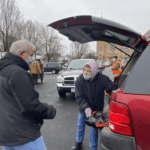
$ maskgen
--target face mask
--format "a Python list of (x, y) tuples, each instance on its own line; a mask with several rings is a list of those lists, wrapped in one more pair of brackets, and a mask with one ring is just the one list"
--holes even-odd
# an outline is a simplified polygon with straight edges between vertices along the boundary
[(30, 65), (33, 61), (31, 56), (30, 56), (28, 61), (26, 61), (29, 66), (30, 66)]
[(116, 61), (115, 57), (114, 59), (113, 57), (113, 62)]
[(89, 75), (85, 76), (83, 72), (83, 76), (85, 80), (91, 80), (92, 78), (92, 76), (87, 76)]

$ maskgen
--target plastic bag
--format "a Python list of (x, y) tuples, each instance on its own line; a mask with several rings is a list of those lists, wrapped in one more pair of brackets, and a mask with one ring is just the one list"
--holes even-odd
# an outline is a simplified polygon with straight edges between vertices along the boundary
[(95, 111), (91, 114), (92, 115), (85, 120), (85, 121), (88, 126), (91, 126), (95, 128), (107, 127), (108, 125), (108, 112), (103, 112)]

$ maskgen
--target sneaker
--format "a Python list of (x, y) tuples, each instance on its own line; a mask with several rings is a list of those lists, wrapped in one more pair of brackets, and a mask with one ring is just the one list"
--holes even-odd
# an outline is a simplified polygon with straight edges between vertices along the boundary
[(41, 84), (43, 84), (43, 81), (41, 81)]
[(75, 145), (72, 146), (71, 150), (80, 150), (82, 147), (82, 143), (79, 143), (75, 142)]
[(37, 87), (37, 85), (34, 85), (34, 87)]

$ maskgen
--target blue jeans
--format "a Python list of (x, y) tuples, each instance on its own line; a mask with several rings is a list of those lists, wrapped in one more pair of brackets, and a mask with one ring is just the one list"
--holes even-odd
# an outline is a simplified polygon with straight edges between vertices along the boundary
[[(86, 117), (81, 113), (79, 111), (78, 116), (77, 130), (76, 141), (78, 143), (79, 143), (83, 142), (84, 138), (85, 126), (85, 121)], [(91, 150), (97, 149), (98, 134), (98, 129), (91, 127), (90, 126), (89, 135), (89, 146)]]
[(3, 146), (3, 150), (47, 150), (44, 143), (42, 136), (41, 136), (35, 140), (25, 144), (17, 146)]

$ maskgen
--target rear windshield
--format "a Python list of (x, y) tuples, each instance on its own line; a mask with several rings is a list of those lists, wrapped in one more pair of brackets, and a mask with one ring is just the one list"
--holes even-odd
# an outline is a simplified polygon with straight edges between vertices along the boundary
[(114, 35), (121, 39), (121, 40), (128, 41), (129, 37), (130, 36), (126, 36), (112, 31), (106, 30), (105, 29), (104, 34), (107, 36), (114, 36)]
[(122, 86), (121, 86), (124, 92), (125, 93), (140, 94), (144, 94), (149, 95), (150, 93), (150, 46), (148, 46), (141, 55), (138, 59), (134, 66), (131, 70), (132, 71), (128, 72), (128, 76), (127, 77), (123, 83)]

